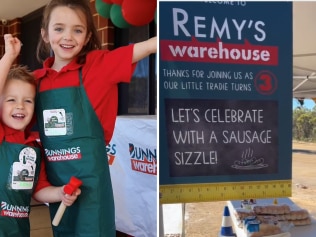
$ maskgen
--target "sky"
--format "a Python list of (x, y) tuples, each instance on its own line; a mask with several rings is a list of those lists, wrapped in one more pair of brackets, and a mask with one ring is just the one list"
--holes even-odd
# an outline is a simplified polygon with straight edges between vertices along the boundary
[[(304, 107), (311, 110), (315, 106), (315, 102), (311, 99), (305, 99), (304, 102), (303, 107)], [(296, 107), (300, 107), (300, 104), (297, 99), (293, 99), (293, 109), (298, 108)]]

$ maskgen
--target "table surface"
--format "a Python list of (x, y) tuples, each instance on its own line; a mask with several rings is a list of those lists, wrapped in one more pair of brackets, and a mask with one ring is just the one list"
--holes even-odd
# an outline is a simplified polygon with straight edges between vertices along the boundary
[[(312, 218), (312, 223), (311, 225), (301, 226), (296, 226), (291, 228), (289, 232), (290, 232), (292, 237), (315, 237), (316, 235), (316, 221), (313, 216)], [(227, 201), (227, 205), (229, 209), (232, 222), (235, 228), (234, 229), (236, 232), (237, 237), (247, 237), (247, 236), (243, 229), (238, 227), (237, 219), (233, 213), (236, 208), (240, 208), (241, 204), (240, 200), (236, 201)], [(298, 207), (291, 199), (287, 198), (277, 198), (278, 202), (278, 204), (286, 204), (290, 206), (298, 208)], [(273, 204), (274, 199), (258, 199), (256, 200), (258, 205), (262, 205)]]

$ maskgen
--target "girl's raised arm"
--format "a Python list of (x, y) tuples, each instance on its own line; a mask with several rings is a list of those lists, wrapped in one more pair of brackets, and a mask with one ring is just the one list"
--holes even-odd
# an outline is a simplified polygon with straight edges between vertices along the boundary
[(153, 37), (149, 39), (141, 42), (135, 43), (133, 53), (132, 63), (133, 63), (137, 62), (153, 53), (156, 53), (157, 49), (157, 37)]

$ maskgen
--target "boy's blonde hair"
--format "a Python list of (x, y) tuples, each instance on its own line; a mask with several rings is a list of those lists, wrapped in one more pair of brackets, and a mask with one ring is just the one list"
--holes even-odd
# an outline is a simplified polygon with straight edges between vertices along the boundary
[(35, 86), (36, 84), (35, 78), (33, 74), (30, 72), (26, 66), (18, 66), (11, 68), (7, 76), (7, 80), (11, 80), (13, 79), (20, 80), (33, 85)]

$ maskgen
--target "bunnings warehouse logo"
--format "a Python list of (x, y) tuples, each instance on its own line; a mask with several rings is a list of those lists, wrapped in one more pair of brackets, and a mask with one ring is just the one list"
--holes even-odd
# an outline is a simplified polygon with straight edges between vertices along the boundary
[(1, 216), (4, 216), (14, 218), (28, 218), (29, 216), (29, 206), (19, 206), (10, 204), (4, 201), (2, 201), (1, 204)]
[(45, 153), (48, 161), (51, 162), (56, 162), (73, 160), (77, 160), (82, 158), (81, 150), (80, 147), (68, 147), (70, 148), (63, 149), (59, 149), (53, 150), (45, 149)]
[(117, 156), (115, 156), (117, 152), (116, 149), (116, 144), (110, 144), (106, 145), (106, 151), (108, 159), (108, 163), (109, 165), (113, 165), (114, 161), (116, 157)]
[(157, 166), (156, 149), (152, 150), (148, 148), (143, 148), (134, 146), (134, 144), (129, 143), (129, 151), (130, 153), (132, 170), (153, 175), (157, 175)]

